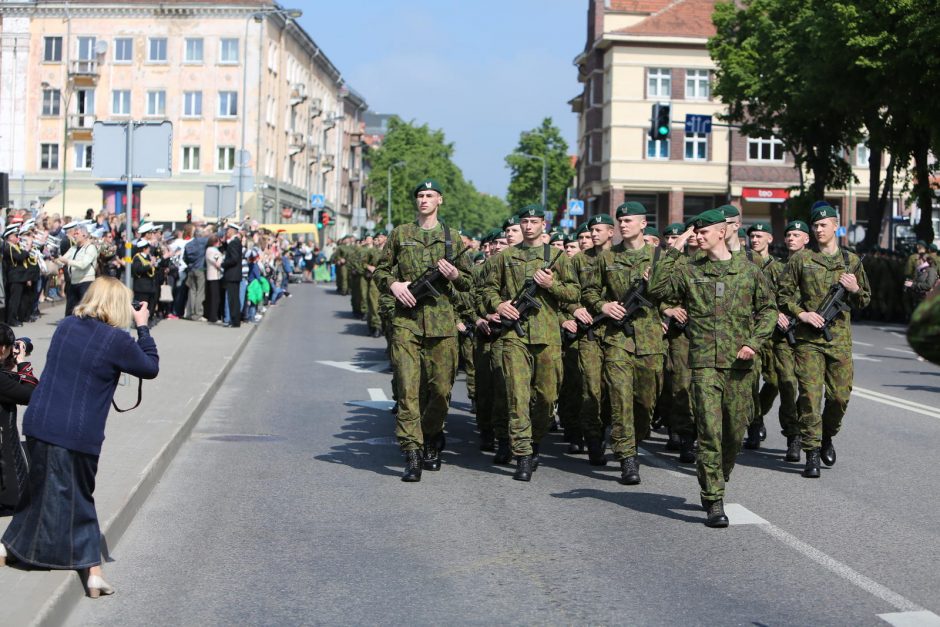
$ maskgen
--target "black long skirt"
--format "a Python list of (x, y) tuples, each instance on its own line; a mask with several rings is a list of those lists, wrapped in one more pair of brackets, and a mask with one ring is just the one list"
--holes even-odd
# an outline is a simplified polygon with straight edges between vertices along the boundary
[(72, 570), (80, 570), (101, 564), (100, 530), (93, 498), (98, 460), (97, 456), (70, 450), (27, 436), (26, 446), (30, 462), (28, 504), (14, 515), (1, 540), (9, 552), (21, 562), (41, 568)]

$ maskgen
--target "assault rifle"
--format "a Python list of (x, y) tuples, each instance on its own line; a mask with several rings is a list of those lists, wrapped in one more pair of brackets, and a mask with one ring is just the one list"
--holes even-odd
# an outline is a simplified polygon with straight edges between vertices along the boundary
[(671, 337), (677, 337), (680, 333), (690, 340), (691, 333), (688, 324), (688, 317), (686, 322), (679, 322), (675, 317), (670, 317), (667, 330), (667, 334)]
[[(832, 342), (831, 328), (840, 314), (851, 310), (851, 306), (847, 303), (848, 292), (842, 284), (837, 282), (831, 285), (824, 299), (816, 311), (824, 320), (823, 326), (818, 330), (827, 342)], [(788, 325), (783, 331), (790, 346), (796, 346), (795, 330), (800, 321), (796, 318), (788, 317)], [(848, 256), (843, 252), (847, 269), (848, 263)], [(859, 268), (864, 257), (859, 260)], [(855, 272), (859, 271), (857, 266)]]
[[(440, 271), (435, 264), (434, 266), (430, 267), (417, 279), (409, 284), (408, 289), (417, 301), (429, 295), (433, 295), (435, 298), (441, 295), (434, 284), (443, 277)], [(461, 251), (454, 255), (453, 259), (447, 259), (452, 263), (457, 262), (455, 261), (470, 248), (465, 246)]]
[[(526, 280), (510, 304), (518, 311), (520, 317), (516, 320), (503, 319), (498, 323), (490, 323), (491, 331), (495, 334), (499, 335), (510, 329), (514, 329), (518, 337), (525, 337), (525, 332), (522, 325), (533, 312), (541, 308), (541, 304), (535, 298), (539, 286), (532, 277)], [(550, 270), (564, 251), (558, 251), (549, 264), (545, 266), (542, 270)]]
[(647, 285), (645, 280), (641, 278), (636, 278), (618, 303), (618, 304), (626, 310), (625, 315), (619, 320), (613, 320), (606, 314), (598, 314), (593, 320), (591, 326), (595, 326), (603, 320), (608, 319), (616, 327), (620, 328), (627, 336), (633, 336), (635, 332), (633, 325), (633, 320), (641, 308), (646, 307), (653, 307), (653, 304), (645, 298), (645, 293)]
[(787, 326), (783, 329), (783, 333), (785, 336), (788, 344), (792, 347), (796, 346), (795, 331), (799, 323), (798, 319), (787, 315)]
[(563, 328), (562, 331), (565, 339), (570, 342), (576, 341), (584, 334), (589, 340), (594, 341), (596, 338), (593, 325), (586, 324), (575, 318), (575, 320), (578, 330), (573, 333)]

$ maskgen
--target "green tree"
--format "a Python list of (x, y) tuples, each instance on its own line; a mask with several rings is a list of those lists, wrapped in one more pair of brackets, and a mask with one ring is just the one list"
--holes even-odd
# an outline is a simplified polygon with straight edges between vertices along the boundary
[(547, 185), (546, 209), (557, 210), (565, 206), (567, 190), (575, 173), (568, 152), (568, 146), (559, 129), (550, 118), (545, 118), (539, 127), (522, 133), (516, 148), (505, 160), (512, 172), (507, 197), (511, 208), (518, 209), (528, 204), (541, 202), (542, 192), (542, 160), (523, 157), (519, 154), (526, 154), (546, 158)]

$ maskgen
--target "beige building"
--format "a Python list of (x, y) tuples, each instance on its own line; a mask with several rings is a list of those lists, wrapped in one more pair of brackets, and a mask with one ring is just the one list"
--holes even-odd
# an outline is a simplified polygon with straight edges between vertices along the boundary
[[(171, 178), (143, 180), (142, 211), (156, 221), (182, 221), (190, 208), (194, 217), (214, 217), (216, 207), (203, 207), (206, 185), (222, 185), (229, 196), (241, 173), (253, 175), (254, 188), (241, 195), (242, 214), (266, 222), (310, 222), (309, 195), (323, 195), (338, 230), (346, 228), (353, 207), (362, 206), (361, 116), (367, 107), (364, 99), (346, 85), (341, 74), (317, 44), (279, 5), (260, 0), (107, 2), (102, 0), (63, 2), (36, 0), (0, 3), (0, 171), (10, 172), (11, 204), (77, 216), (102, 207), (102, 193), (92, 172), (92, 127), (96, 121), (168, 121), (172, 122)], [(243, 158), (248, 170), (238, 168)], [(234, 211), (239, 214), (238, 194)]]
[[(711, 95), (711, 84), (716, 67), (706, 48), (707, 39), (715, 33), (711, 18), (715, 0), (589, 0), (586, 50), (575, 59), (583, 92), (570, 102), (579, 119), (579, 196), (586, 200), (586, 213), (611, 212), (625, 200), (638, 200), (648, 208), (650, 222), (660, 228), (729, 201), (742, 208), (745, 223), (763, 220), (772, 222), (777, 232), (782, 232), (789, 189), (799, 184), (799, 173), (793, 166), (793, 158), (777, 139), (753, 140), (719, 125), (717, 116), (726, 108)], [(868, 149), (861, 143), (846, 157), (860, 183), (846, 190), (835, 190), (826, 197), (842, 210), (844, 225), (855, 224), (868, 195)], [(670, 105), (672, 127), (668, 141), (650, 140), (651, 112), (656, 102)], [(687, 113), (708, 116), (715, 122), (711, 133), (685, 133), (684, 124)]]

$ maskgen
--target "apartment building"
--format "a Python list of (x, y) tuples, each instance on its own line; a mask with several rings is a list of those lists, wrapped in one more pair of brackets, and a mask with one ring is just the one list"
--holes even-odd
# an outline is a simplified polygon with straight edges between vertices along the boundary
[[(569, 102), (578, 116), (578, 195), (586, 201), (586, 213), (611, 212), (625, 200), (636, 200), (647, 206), (649, 222), (661, 228), (672, 222), (680, 222), (708, 208), (730, 201), (741, 208), (745, 224), (760, 220), (771, 222), (778, 233), (782, 232), (790, 189), (799, 184), (800, 175), (779, 139), (749, 139), (720, 124), (717, 116), (727, 109), (710, 93), (716, 67), (705, 46), (715, 30), (710, 19), (716, 0), (588, 0), (587, 46), (575, 60), (582, 92)], [(860, 183), (846, 190), (832, 190), (827, 199), (840, 209), (845, 226), (861, 222), (868, 193), (868, 148), (862, 143), (846, 156)], [(651, 110), (656, 103), (670, 104), (672, 124), (668, 141), (654, 141), (650, 138)], [(687, 114), (710, 116), (714, 123), (711, 133), (685, 133), (684, 122)]]
[(45, 207), (47, 211), (76, 216), (103, 206), (101, 182), (92, 175), (92, 127), (96, 121), (168, 121), (172, 122), (171, 178), (147, 180), (141, 194), (141, 211), (157, 221), (182, 221), (188, 209), (196, 217), (215, 217), (217, 207), (203, 207), (206, 185), (222, 185), (230, 198), (233, 185), (251, 175), (254, 185), (236, 196), (234, 213), (268, 222), (311, 221), (310, 195), (323, 195), (339, 229), (362, 201), (361, 114), (366, 108), (365, 99), (347, 86), (339, 70), (294, 19), (299, 13), (266, 0), (189, 1), (179, 0), (109, 2), (101, 0), (68, 1), (11, 1), (0, 4), (0, 171), (11, 172), (11, 203), (18, 207)]

